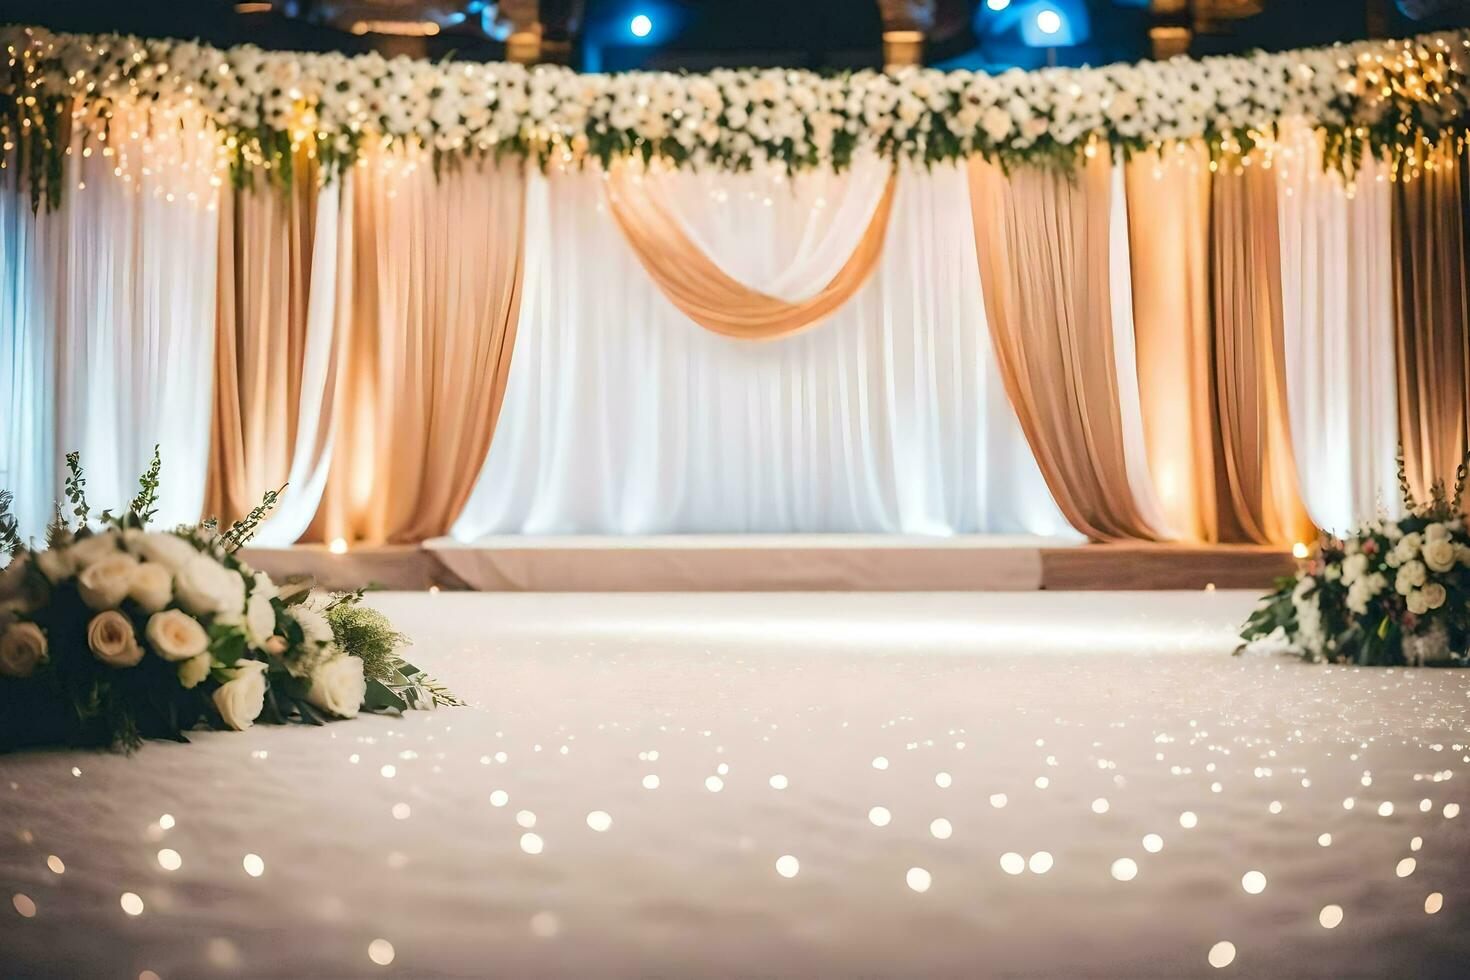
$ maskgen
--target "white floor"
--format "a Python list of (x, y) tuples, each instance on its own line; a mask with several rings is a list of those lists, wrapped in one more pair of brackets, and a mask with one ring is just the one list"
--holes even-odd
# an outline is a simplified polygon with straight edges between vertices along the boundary
[[(194, 746), (150, 745), (132, 759), (82, 752), (0, 756), (0, 975), (139, 977), (358, 975), (629, 976), (1456, 976), (1470, 955), (1470, 823), (1467, 759), (1470, 672), (1333, 669), (1267, 656), (1231, 658), (1233, 630), (1252, 602), (1243, 593), (1041, 594), (383, 595), (375, 600), (417, 639), (415, 656), (475, 704), (470, 708), (307, 728), (197, 735)], [(122, 911), (125, 891), (142, 898), (140, 916)]]

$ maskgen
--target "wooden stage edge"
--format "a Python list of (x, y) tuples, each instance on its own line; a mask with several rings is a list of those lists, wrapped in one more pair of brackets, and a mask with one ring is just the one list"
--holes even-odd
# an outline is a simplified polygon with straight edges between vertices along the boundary
[(363, 546), (338, 555), (317, 544), (280, 549), (246, 549), (245, 560), (278, 579), (306, 573), (327, 589), (350, 589), (366, 584), (388, 590), (646, 592), (683, 591), (1112, 591), (1226, 589), (1264, 590), (1296, 566), (1286, 550), (1246, 545), (1094, 544), (1055, 547), (1037, 544), (911, 546), (905, 543), (868, 548), (862, 544), (829, 545), (832, 535), (820, 544), (778, 548), (621, 546), (607, 547), (548, 546), (483, 548), (403, 545)]

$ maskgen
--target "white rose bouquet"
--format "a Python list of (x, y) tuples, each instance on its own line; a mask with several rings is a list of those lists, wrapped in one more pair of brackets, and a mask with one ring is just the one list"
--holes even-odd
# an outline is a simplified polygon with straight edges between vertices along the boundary
[(1465, 665), (1470, 662), (1470, 537), (1461, 508), (1470, 456), (1461, 464), (1452, 496), (1437, 482), (1428, 501), (1417, 502), (1409, 491), (1400, 454), (1399, 479), (1407, 516), (1395, 521), (1381, 516), (1342, 538), (1322, 536), (1298, 575), (1280, 580), (1277, 590), (1264, 598), (1241, 632), (1246, 645), (1283, 641), (1308, 660), (1371, 665)]
[(241, 561), (236, 554), (278, 498), (273, 491), (249, 516), (221, 533), (213, 522), (166, 531), (148, 531), (159, 484), (160, 459), (156, 450), (151, 467), (141, 479), (139, 492), (120, 517), (106, 511), (92, 523), (79, 456), (68, 453), (66, 491), (75, 528), (59, 507), (44, 548), (34, 549), (21, 542), (7, 492), (0, 492), (0, 549), (11, 557), (0, 573), (0, 750), (47, 743), (135, 748), (146, 738), (185, 740), (185, 731), (200, 726), (241, 731), (256, 723), (311, 722), (355, 717), (361, 710), (384, 711), (460, 703), (397, 654), (405, 640), (380, 613), (360, 605), (362, 592), (319, 596), (303, 581), (279, 586)]

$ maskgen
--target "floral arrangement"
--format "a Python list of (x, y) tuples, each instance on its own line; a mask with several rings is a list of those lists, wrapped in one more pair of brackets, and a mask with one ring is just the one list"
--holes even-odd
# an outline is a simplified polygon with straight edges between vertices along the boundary
[(1437, 481), (1427, 501), (1416, 501), (1408, 489), (1400, 454), (1399, 479), (1407, 516), (1396, 520), (1381, 516), (1342, 538), (1322, 536), (1298, 575), (1280, 580), (1276, 591), (1264, 598), (1241, 632), (1246, 644), (1285, 644), (1308, 660), (1367, 665), (1465, 665), (1470, 662), (1470, 536), (1461, 508), (1470, 455), (1460, 467), (1452, 496)]
[(635, 156), (740, 169), (771, 163), (793, 170), (820, 165), (843, 167), (861, 147), (899, 159), (933, 162), (981, 154), (1007, 162), (1074, 162), (1103, 144), (1134, 150), (1203, 136), (1220, 153), (1242, 152), (1268, 138), (1282, 118), (1302, 119), (1327, 131), (1328, 159), (1348, 169), (1366, 147), (1416, 166), (1428, 147), (1465, 136), (1470, 30), (1269, 54), (988, 74), (920, 69), (828, 75), (785, 69), (720, 70), (694, 75), (647, 72), (583, 74), (556, 67), (265, 51), (249, 44), (222, 50), (201, 43), (110, 35), (63, 35), (32, 26), (1, 31), (9, 77), (0, 87), (0, 134), (36, 193), (58, 201), (69, 126), (105, 143), (115, 118), (133, 119), (136, 108), (164, 113), (157, 125), (165, 128), (180, 111), (198, 111), (209, 120), (238, 178), (263, 168), (289, 178), (294, 155), (301, 149), (319, 159), (326, 175), (354, 161), (367, 141), (422, 147), (441, 157), (464, 153), (516, 153), (542, 161)]
[(159, 484), (160, 461), (156, 448), (151, 466), (141, 479), (139, 492), (119, 516), (106, 511), (92, 522), (78, 454), (68, 454), (66, 490), (75, 527), (59, 505), (44, 548), (32, 549), (20, 540), (8, 493), (0, 493), (0, 546), (11, 558), (0, 572), (0, 749), (49, 743), (134, 749), (146, 738), (186, 739), (184, 732), (199, 725), (244, 731), (255, 723), (323, 722), (359, 714), (459, 702), (397, 655), (405, 640), (382, 614), (359, 604), (363, 593), (319, 595), (305, 582), (276, 583), (241, 560), (237, 553), (277, 499), (274, 491), (245, 519), (221, 532), (212, 522), (164, 531), (148, 531)]

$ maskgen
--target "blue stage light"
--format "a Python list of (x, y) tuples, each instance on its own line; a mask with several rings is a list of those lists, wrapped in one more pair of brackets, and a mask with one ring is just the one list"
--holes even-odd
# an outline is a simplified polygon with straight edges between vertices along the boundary
[(1019, 23), (1022, 42), (1030, 47), (1045, 48), (1069, 47), (1083, 43), (1090, 37), (1090, 27), (1085, 6), (1077, 0), (1041, 0), (1024, 8)]
[(632, 35), (637, 38), (645, 38), (652, 32), (653, 24), (651, 18), (643, 14), (637, 14), (629, 22), (629, 30)]
[(986, 0), (985, 5), (990, 10), (998, 12), (1004, 10), (1010, 6), (1011, 0)]

